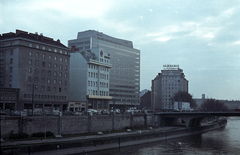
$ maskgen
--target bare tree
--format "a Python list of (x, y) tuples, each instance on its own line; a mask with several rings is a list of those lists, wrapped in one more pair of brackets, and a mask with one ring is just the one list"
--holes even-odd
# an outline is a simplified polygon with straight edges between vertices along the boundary
[(206, 99), (202, 105), (201, 104), (201, 109), (205, 111), (228, 111), (228, 109), (226, 105), (222, 102), (218, 100), (212, 99)]
[(174, 94), (173, 99), (172, 97), (173, 102), (176, 101), (184, 102), (188, 102), (190, 103), (190, 107), (194, 109), (197, 107), (196, 101), (192, 98), (192, 95), (185, 91), (178, 91), (178, 92)]

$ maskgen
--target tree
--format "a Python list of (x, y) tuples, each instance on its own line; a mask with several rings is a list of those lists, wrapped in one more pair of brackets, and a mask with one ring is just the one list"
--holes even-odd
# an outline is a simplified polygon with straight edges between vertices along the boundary
[(226, 105), (222, 102), (218, 100), (212, 99), (206, 99), (202, 105), (201, 104), (201, 109), (205, 111), (228, 111), (228, 109)]
[(188, 102), (190, 103), (190, 107), (193, 109), (195, 109), (197, 106), (196, 101), (192, 98), (192, 94), (191, 96), (188, 92), (184, 91), (178, 91), (178, 92), (174, 94), (173, 99), (172, 97), (173, 102), (176, 101), (184, 102)]

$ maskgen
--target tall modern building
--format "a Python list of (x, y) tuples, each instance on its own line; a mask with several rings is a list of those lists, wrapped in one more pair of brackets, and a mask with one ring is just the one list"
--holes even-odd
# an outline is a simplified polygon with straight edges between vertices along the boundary
[(81, 32), (78, 33), (77, 39), (69, 40), (68, 45), (70, 48), (74, 46), (80, 50), (86, 50), (91, 49), (97, 47), (104, 49), (106, 53), (110, 54), (112, 67), (110, 71), (109, 80), (110, 78), (109, 85), (109, 96), (113, 96), (113, 100), (109, 100), (110, 107), (113, 107), (123, 109), (127, 107), (131, 107), (138, 106), (139, 104), (140, 79), (140, 50), (133, 48), (133, 43), (130, 41), (115, 38), (99, 32), (92, 30)]
[[(108, 101), (113, 98), (109, 95), (109, 75), (111, 67), (110, 58), (110, 54), (106, 53), (104, 49), (98, 48), (93, 48), (86, 50), (82, 50), (80, 51), (73, 46), (71, 54), (70, 67), (70, 80), (69, 103), (69, 107), (72, 112), (77, 110), (82, 111), (87, 109), (85, 108), (98, 109), (109, 109)], [(86, 108), (86, 102), (89, 105)], [(71, 109), (74, 105), (75, 109)], [(82, 105), (78, 107), (76, 105)]]
[[(1, 45), (0, 54), (0, 87), (5, 89), (1, 89), (1, 109), (5, 110), (6, 109), (15, 110), (32, 109), (32, 108), (41, 110), (54, 109), (66, 110), (68, 102), (69, 74), (69, 68), (70, 50), (64, 45), (59, 40), (55, 41), (51, 38), (35, 33), (29, 33), (24, 31), (16, 30), (16, 34), (12, 32), (0, 35), (0, 47)], [(17, 102), (8, 103), (13, 99), (17, 99)]]
[(179, 91), (184, 91), (188, 92), (188, 80), (185, 79), (185, 76), (182, 69), (179, 68), (179, 65), (163, 65), (164, 69), (156, 76), (154, 80), (152, 80), (152, 91), (151, 98), (152, 106), (153, 110), (158, 111), (169, 111), (173, 110), (173, 103), (172, 98), (176, 92), (177, 93)]

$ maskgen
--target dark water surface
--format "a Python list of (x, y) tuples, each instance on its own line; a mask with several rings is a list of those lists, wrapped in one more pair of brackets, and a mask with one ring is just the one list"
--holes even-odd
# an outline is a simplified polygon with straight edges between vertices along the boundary
[(229, 117), (228, 122), (225, 128), (220, 130), (214, 131), (199, 135), (195, 135), (169, 140), (157, 142), (153, 143), (134, 146), (123, 148), (122, 147), (120, 151), (116, 150), (106, 151), (95, 153), (93, 154), (103, 154), (108, 155), (112, 154), (117, 155), (170, 155), (240, 155), (240, 117)]

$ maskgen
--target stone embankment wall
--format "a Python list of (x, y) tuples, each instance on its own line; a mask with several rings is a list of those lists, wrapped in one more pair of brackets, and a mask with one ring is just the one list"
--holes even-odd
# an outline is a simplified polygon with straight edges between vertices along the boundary
[(76, 134), (90, 132), (106, 131), (119, 130), (130, 127), (139, 127), (146, 128), (152, 125), (153, 119), (152, 114), (139, 114), (129, 115), (120, 114), (116, 115), (104, 115), (82, 116), (47, 116), (43, 117), (41, 116), (25, 117), (1, 116), (1, 137), (7, 138), (10, 132), (17, 133), (24, 132), (30, 135), (34, 133), (41, 132), (50, 131), (57, 135), (62, 134), (60, 135), (69, 134)]

